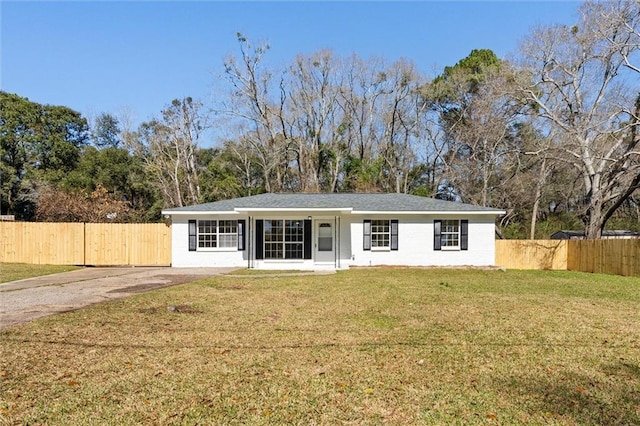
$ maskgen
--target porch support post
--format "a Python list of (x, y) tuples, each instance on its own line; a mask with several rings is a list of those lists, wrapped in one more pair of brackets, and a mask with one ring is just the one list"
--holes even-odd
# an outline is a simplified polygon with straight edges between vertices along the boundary
[(338, 270), (340, 267), (340, 216), (334, 216), (334, 234), (335, 236), (334, 241), (335, 247), (334, 249), (335, 257), (334, 265)]
[(252, 245), (253, 240), (252, 231), (253, 226), (252, 225), (252, 217), (248, 215), (248, 220), (247, 227), (248, 225), (247, 236), (247, 268), (250, 269), (251, 267), (251, 262), (253, 243)]

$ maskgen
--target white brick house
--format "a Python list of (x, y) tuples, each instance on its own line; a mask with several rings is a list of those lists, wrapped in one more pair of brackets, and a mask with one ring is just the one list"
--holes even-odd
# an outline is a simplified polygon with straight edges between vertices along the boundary
[(172, 267), (206, 266), (243, 267), (263, 269), (343, 269), (352, 266), (399, 265), (414, 266), (458, 266), (463, 265), (484, 266), (495, 265), (495, 218), (505, 212), (495, 209), (404, 194), (276, 194), (271, 193), (164, 210), (163, 214), (170, 216), (172, 221)]

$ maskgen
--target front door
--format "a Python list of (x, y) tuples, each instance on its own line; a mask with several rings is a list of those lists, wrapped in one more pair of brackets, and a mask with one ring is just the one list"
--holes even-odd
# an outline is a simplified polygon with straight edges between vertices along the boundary
[(334, 263), (335, 261), (334, 227), (333, 223), (328, 220), (316, 220), (315, 239), (315, 263)]

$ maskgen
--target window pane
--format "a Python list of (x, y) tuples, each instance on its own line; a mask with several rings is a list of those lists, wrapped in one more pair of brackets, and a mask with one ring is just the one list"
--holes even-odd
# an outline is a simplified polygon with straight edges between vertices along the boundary
[(198, 220), (198, 248), (213, 248), (217, 247), (216, 228), (217, 224), (215, 220)]
[(390, 220), (371, 220), (371, 243), (372, 247), (389, 247), (390, 237)]
[(218, 229), (218, 246), (224, 248), (232, 248), (237, 247), (237, 220), (221, 220), (218, 223), (217, 231)]
[(237, 233), (237, 221), (233, 220), (225, 220), (223, 221), (219, 221), (218, 226), (218, 232), (221, 234), (226, 234)]
[(286, 241), (295, 242), (303, 242), (304, 238), (303, 231), (304, 231), (303, 224), (303, 220), (287, 220), (285, 222), (286, 230), (285, 228)]
[(219, 247), (228, 248), (238, 247), (237, 246), (237, 234), (233, 234), (231, 235), (219, 235)]
[(287, 220), (285, 223), (285, 259), (302, 259), (303, 257), (304, 225), (303, 220)]
[(285, 246), (286, 247), (285, 254), (285, 258), (288, 259), (302, 259), (303, 257), (303, 244), (301, 243), (286, 243)]
[(284, 237), (283, 220), (264, 220), (264, 238), (265, 244), (264, 255), (265, 259), (282, 259), (284, 255), (283, 250), (283, 241)]
[(265, 243), (265, 259), (282, 259), (283, 257), (283, 253), (282, 249), (283, 247), (282, 243)]
[(318, 240), (318, 250), (321, 251), (332, 251), (333, 247), (332, 248), (333, 244), (332, 237), (319, 237)]
[(442, 222), (441, 243), (442, 247), (459, 247), (459, 243), (460, 239), (459, 230), (460, 229), (458, 220), (443, 220)]
[(318, 230), (318, 251), (333, 251), (333, 236), (332, 227), (330, 223), (320, 223)]

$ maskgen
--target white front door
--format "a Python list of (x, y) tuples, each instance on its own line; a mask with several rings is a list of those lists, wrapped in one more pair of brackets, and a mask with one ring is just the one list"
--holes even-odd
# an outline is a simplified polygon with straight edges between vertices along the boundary
[(316, 220), (315, 231), (315, 263), (335, 263), (334, 224), (328, 220)]

